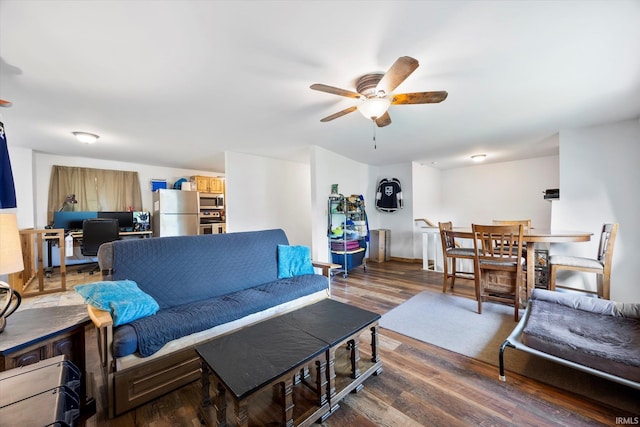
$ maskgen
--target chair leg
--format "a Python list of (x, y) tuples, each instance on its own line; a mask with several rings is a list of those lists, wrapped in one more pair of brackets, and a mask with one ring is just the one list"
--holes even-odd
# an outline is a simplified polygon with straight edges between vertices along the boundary
[(551, 266), (550, 264), (550, 271), (549, 286), (549, 290), (551, 291), (555, 291), (556, 285), (556, 266), (552, 264)]
[(451, 289), (453, 290), (455, 285), (455, 281), (457, 273), (457, 261), (456, 257), (451, 259), (452, 263), (452, 274)]
[(449, 273), (448, 272), (448, 264), (449, 258), (445, 256), (444, 261), (443, 283), (443, 288), (442, 292), (446, 294), (447, 289)]
[(610, 276), (602, 274), (597, 274), (597, 291), (598, 297), (608, 300), (610, 299)]
[(482, 314), (482, 293), (480, 280), (479, 273), (476, 271), (475, 285), (476, 297), (478, 304), (478, 314)]

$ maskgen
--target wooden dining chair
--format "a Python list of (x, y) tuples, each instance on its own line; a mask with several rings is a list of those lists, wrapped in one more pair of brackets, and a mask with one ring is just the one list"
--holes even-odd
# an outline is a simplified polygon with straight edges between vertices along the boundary
[[(464, 248), (460, 243), (462, 237), (459, 233), (452, 230), (452, 222), (438, 222), (442, 242), (444, 266), (443, 285), (443, 293), (446, 293), (448, 282), (451, 278), (451, 289), (454, 288), (456, 278), (460, 278), (475, 279), (475, 274), (473, 272), (457, 271), (457, 259), (465, 259), (474, 260), (475, 252), (473, 248)], [(451, 267), (449, 267), (449, 261), (451, 261)]]
[[(549, 257), (550, 274), (549, 289), (553, 291), (558, 288), (578, 290), (586, 293), (595, 294), (600, 298), (610, 300), (610, 278), (614, 245), (618, 229), (619, 224), (614, 223), (612, 224), (604, 224), (601, 233), (597, 257), (595, 259), (582, 257), (559, 255), (553, 255)], [(595, 273), (597, 280), (597, 290), (593, 291), (556, 285), (556, 276), (558, 270), (568, 270)]]
[(482, 314), (482, 302), (488, 300), (506, 303), (512, 303), (514, 307), (514, 320), (518, 322), (520, 302), (520, 295), (524, 280), (524, 260), (521, 255), (523, 243), (523, 225), (481, 225), (473, 224), (475, 259), (475, 273), (476, 294), (478, 302), (478, 313)]
[[(495, 220), (495, 218), (492, 222), (493, 225), (518, 225), (522, 224), (525, 232), (531, 229), (531, 219), (517, 220)], [(526, 259), (526, 244), (523, 244), (522, 256)]]

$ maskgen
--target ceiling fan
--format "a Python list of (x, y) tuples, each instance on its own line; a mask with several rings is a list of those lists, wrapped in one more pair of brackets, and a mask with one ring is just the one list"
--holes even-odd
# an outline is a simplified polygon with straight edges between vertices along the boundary
[(445, 100), (448, 94), (446, 91), (420, 92), (397, 94), (391, 94), (419, 65), (417, 60), (408, 56), (404, 56), (397, 59), (386, 73), (370, 73), (359, 78), (356, 82), (356, 92), (322, 84), (314, 84), (310, 86), (311, 89), (360, 100), (360, 104), (350, 107), (319, 120), (324, 123), (343, 116), (356, 110), (360, 111), (365, 117), (374, 121), (379, 128), (391, 124), (391, 119), (387, 110), (390, 105), (439, 103)]

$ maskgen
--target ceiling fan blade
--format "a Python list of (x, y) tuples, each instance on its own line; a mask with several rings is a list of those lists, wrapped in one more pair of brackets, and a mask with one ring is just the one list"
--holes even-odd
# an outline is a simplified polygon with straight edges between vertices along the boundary
[(395, 105), (402, 104), (416, 104), (439, 103), (443, 101), (447, 98), (448, 94), (446, 91), (436, 91), (432, 92), (421, 92), (398, 94), (393, 95), (391, 99), (391, 103)]
[(331, 115), (324, 118), (319, 121), (323, 122), (327, 122), (343, 116), (356, 110), (357, 109), (356, 105), (348, 108)]
[(359, 98), (362, 96), (355, 92), (343, 89), (322, 84), (314, 84), (310, 86), (311, 89), (329, 93), (341, 96), (352, 98)]
[(390, 94), (420, 65), (416, 59), (406, 56), (404, 56), (397, 59), (380, 81), (376, 88), (376, 93), (382, 91), (386, 94)]
[(387, 111), (380, 117), (375, 120), (377, 126), (380, 127), (384, 127), (392, 123), (389, 113)]

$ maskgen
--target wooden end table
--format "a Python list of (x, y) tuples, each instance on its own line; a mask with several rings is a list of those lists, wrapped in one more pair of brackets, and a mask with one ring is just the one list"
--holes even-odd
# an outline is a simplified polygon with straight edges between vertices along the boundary
[(85, 327), (92, 324), (85, 305), (71, 305), (67, 306), (43, 307), (30, 309), (18, 310), (7, 319), (7, 325), (5, 329), (0, 335), (0, 371), (28, 365), (56, 356), (63, 355), (77, 366), (82, 376), (79, 393), (81, 406), (80, 424), (96, 412), (95, 399), (88, 396), (87, 384), (85, 348)]

